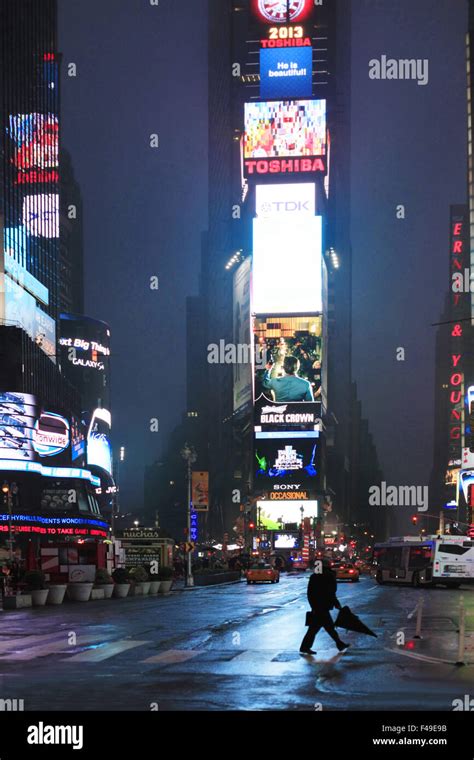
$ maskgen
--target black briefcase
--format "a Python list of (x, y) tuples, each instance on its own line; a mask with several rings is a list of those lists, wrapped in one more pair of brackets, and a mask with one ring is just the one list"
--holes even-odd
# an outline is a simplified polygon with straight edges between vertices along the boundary
[(306, 614), (305, 625), (308, 627), (312, 625), (315, 619), (315, 613), (311, 611), (307, 611)]

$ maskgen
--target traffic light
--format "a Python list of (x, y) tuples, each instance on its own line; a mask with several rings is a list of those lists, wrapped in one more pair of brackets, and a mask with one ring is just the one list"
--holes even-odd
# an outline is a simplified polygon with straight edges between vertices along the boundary
[(414, 526), (417, 526), (418, 524), (418, 516), (414, 515), (411, 519)]
[(250, 522), (249, 524), (249, 528), (250, 530), (254, 530), (255, 526), (255, 523), (254, 522)]

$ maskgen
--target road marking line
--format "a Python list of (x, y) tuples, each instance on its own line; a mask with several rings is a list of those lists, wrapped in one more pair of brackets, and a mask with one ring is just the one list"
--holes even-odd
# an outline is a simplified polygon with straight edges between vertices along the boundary
[(419, 660), (437, 664), (442, 663), (451, 665), (455, 665), (455, 662), (452, 660), (448, 660), (441, 658), (437, 658), (433, 657), (403, 650), (394, 649), (386, 647), (385, 649), (386, 651)]
[(67, 658), (61, 658), (65, 661), (72, 662), (99, 662), (118, 655), (124, 652), (151, 642), (147, 641), (120, 640), (103, 644), (97, 644), (95, 647)]
[(143, 663), (155, 663), (174, 664), (187, 661), (201, 654), (203, 650), (170, 650), (154, 656), (153, 656), (141, 661)]
[(30, 661), (40, 657), (44, 657), (53, 654), (58, 653), (62, 654), (67, 652), (68, 648), (74, 651), (77, 647), (92, 643), (97, 641), (97, 633), (93, 636), (86, 636), (78, 637), (75, 645), (68, 645), (67, 634), (66, 632), (63, 639), (57, 639), (48, 643), (43, 645), (24, 648), (18, 652), (12, 652), (0, 658), (0, 662), (15, 661), (15, 662), (26, 661)]

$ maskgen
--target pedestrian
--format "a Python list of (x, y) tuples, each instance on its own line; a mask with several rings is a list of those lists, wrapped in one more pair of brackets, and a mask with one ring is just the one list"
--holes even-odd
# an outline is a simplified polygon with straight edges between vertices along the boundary
[(319, 631), (323, 627), (335, 643), (340, 653), (351, 646), (341, 640), (335, 628), (330, 612), (334, 607), (342, 609), (336, 595), (337, 589), (337, 580), (328, 560), (315, 562), (315, 572), (311, 575), (308, 585), (307, 596), (311, 609), (311, 621), (306, 634), (299, 649), (301, 654), (317, 654), (311, 648)]

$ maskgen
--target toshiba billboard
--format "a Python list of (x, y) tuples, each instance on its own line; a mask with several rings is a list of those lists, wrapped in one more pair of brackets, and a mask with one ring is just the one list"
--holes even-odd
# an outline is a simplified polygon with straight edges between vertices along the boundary
[(245, 173), (248, 178), (257, 178), (265, 175), (325, 173), (327, 168), (326, 155), (326, 100), (293, 100), (287, 101), (254, 102), (245, 104), (245, 128), (244, 161)]

